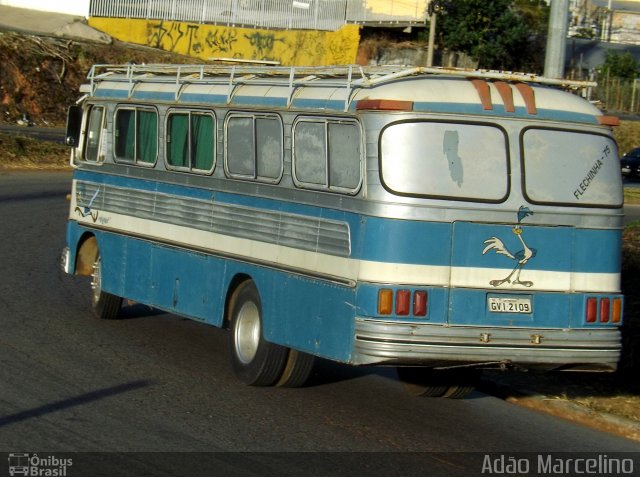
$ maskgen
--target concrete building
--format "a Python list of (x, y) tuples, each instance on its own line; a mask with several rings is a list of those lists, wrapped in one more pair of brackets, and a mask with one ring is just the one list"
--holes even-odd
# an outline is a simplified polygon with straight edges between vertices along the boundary
[(600, 39), (607, 42), (640, 45), (640, 0), (615, 1), (611, 0), (570, 0), (570, 23), (569, 34), (573, 37), (589, 39)]

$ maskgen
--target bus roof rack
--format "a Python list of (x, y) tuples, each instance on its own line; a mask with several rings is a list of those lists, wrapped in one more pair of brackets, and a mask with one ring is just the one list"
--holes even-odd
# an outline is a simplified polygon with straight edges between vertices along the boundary
[(369, 88), (404, 78), (431, 75), (437, 75), (464, 78), (472, 80), (482, 80), (549, 85), (567, 89), (585, 89), (598, 85), (594, 82), (548, 78), (533, 74), (487, 70), (435, 67), (412, 67), (392, 65), (375, 66), (346, 65), (313, 67), (307, 66), (285, 67), (281, 66), (239, 65), (170, 64), (96, 64), (88, 72), (89, 88), (80, 90), (93, 96), (98, 83), (103, 81), (128, 83), (130, 98), (136, 85), (147, 83), (175, 84), (176, 100), (180, 95), (182, 87), (188, 84), (213, 84), (226, 85), (228, 89), (228, 102), (232, 98), (235, 88), (242, 85), (257, 85), (280, 86), (289, 88), (288, 106), (297, 88), (311, 85), (324, 87), (345, 88), (345, 110), (347, 110), (353, 89)]
[[(222, 80), (239, 84), (253, 83), (258, 84), (267, 77), (272, 85), (274, 80), (281, 79), (284, 85), (300, 85), (316, 79), (326, 79), (335, 80), (337, 84), (364, 88), (406, 77), (424, 75), (442, 75), (469, 78), (533, 83), (572, 88), (581, 88), (597, 86), (596, 82), (549, 78), (533, 74), (488, 70), (436, 67), (374, 66), (349, 65), (312, 67), (306, 66), (293, 67), (238, 65), (228, 66), (211, 65), (149, 64), (125, 64), (121, 65), (99, 64), (92, 67), (87, 77), (91, 83), (107, 80), (112, 81), (153, 82), (183, 82), (187, 83)], [(124, 75), (125, 78), (115, 78), (114, 75)]]

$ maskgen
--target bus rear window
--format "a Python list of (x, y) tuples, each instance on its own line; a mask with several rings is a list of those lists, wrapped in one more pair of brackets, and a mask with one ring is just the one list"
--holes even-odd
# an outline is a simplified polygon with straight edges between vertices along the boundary
[(529, 202), (543, 204), (558, 204), (574, 206), (604, 206), (617, 207), (623, 202), (619, 161), (615, 143), (609, 136), (565, 130), (529, 128), (522, 133), (522, 146), (525, 193)]
[(468, 123), (450, 123), (426, 121), (394, 123), (383, 131), (380, 144), (381, 164), (381, 174), (384, 186), (391, 192), (402, 195), (460, 200), (499, 202), (507, 197), (509, 190), (509, 168), (506, 136), (502, 129), (491, 125)]

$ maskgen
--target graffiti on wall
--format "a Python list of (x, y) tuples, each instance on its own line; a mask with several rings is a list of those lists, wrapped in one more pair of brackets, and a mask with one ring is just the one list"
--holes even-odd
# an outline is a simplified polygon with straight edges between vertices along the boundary
[(122, 41), (130, 42), (209, 60), (217, 58), (229, 58), (250, 60), (273, 61), (290, 66), (341, 64), (354, 63), (359, 41), (359, 31), (357, 26), (349, 25), (335, 32), (308, 30), (283, 31), (250, 29), (160, 20), (92, 18), (88, 19), (90, 25)]
[(268, 56), (272, 55), (277, 42), (279, 42), (283, 45), (287, 44), (285, 38), (279, 38), (273, 33), (268, 33), (257, 31), (249, 35), (244, 35), (253, 49), (255, 58), (251, 59), (266, 59), (273, 60), (273, 58), (268, 58)]
[(206, 37), (205, 42), (208, 48), (214, 53), (232, 53), (234, 48), (234, 44), (238, 42), (238, 33), (234, 30), (228, 29), (225, 31), (221, 31), (215, 30), (209, 31)]

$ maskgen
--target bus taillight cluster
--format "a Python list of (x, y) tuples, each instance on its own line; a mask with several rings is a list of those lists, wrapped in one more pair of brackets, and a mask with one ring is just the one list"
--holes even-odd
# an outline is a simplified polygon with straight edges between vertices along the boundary
[(588, 297), (586, 304), (585, 321), (588, 323), (610, 323), (620, 323), (622, 312), (622, 298), (617, 298), (611, 299), (607, 297)]
[(423, 290), (416, 290), (402, 289), (395, 291), (391, 289), (380, 289), (378, 293), (378, 315), (389, 315), (394, 314), (398, 316), (408, 316), (425, 317), (427, 313), (428, 293)]

